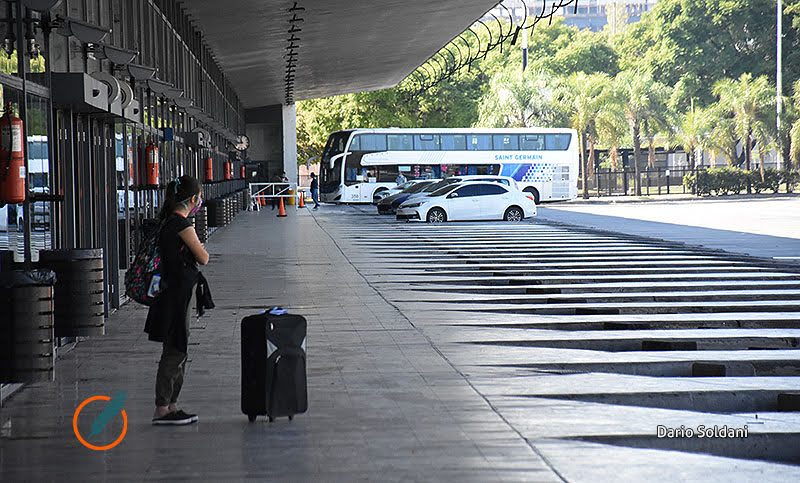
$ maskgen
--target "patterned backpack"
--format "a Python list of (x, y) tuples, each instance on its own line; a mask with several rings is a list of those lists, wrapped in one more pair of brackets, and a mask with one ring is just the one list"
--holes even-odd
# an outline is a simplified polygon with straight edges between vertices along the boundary
[(162, 225), (159, 225), (146, 237), (133, 262), (126, 272), (125, 279), (126, 294), (132, 299), (144, 305), (151, 306), (156, 302), (162, 291), (160, 266), (162, 261), (159, 252), (159, 237)]

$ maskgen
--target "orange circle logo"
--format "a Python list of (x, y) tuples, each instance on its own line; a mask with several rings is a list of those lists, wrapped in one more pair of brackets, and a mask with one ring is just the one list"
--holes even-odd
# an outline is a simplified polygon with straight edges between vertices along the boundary
[(90, 449), (100, 451), (111, 449), (118, 445), (125, 437), (127, 430), (127, 416), (125, 410), (119, 410), (123, 418), (123, 428), (119, 437), (113, 442), (104, 446), (98, 446), (90, 444), (83, 438), (78, 429), (78, 418), (80, 413), (85, 406), (91, 402), (99, 400), (109, 401), (112, 399), (108, 396), (96, 395), (85, 400), (79, 405), (74, 414), (73, 421), (73, 426), (74, 432), (78, 440), (85, 446)]

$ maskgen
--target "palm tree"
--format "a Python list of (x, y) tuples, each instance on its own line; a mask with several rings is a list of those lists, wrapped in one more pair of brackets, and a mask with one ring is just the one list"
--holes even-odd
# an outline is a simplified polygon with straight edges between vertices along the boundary
[(708, 140), (708, 136), (711, 130), (711, 119), (707, 111), (700, 109), (694, 109), (693, 102), (689, 111), (680, 116), (680, 121), (674, 136), (675, 142), (683, 148), (688, 154), (689, 166), (691, 170), (694, 170), (696, 162), (696, 152), (697, 148), (704, 148), (709, 146)]
[(736, 131), (736, 124), (732, 112), (719, 102), (717, 102), (708, 107), (705, 112), (708, 114), (709, 120), (713, 120), (711, 128), (706, 139), (708, 148), (712, 150), (721, 152), (727, 159), (727, 165), (732, 166), (739, 164), (739, 157), (737, 154), (737, 145), (739, 141)]
[[(570, 125), (578, 132), (582, 171), (582, 192), (583, 198), (588, 199), (588, 172), (593, 169), (594, 157), (594, 148), (598, 138), (595, 121), (599, 113), (609, 101), (610, 80), (606, 74), (588, 74), (580, 72), (570, 76), (559, 90), (558, 95), (559, 103), (569, 119)], [(587, 160), (586, 151), (587, 143), (590, 149), (590, 155)]]
[(481, 99), (479, 109), (477, 126), (490, 127), (521, 127), (548, 126), (552, 123), (553, 115), (553, 100), (552, 75), (543, 71), (531, 69), (522, 72), (516, 67), (507, 69), (497, 74), (491, 79), (489, 89)]
[(746, 169), (751, 170), (752, 148), (755, 140), (754, 131), (768, 134), (771, 130), (770, 124), (774, 125), (774, 89), (770, 86), (766, 76), (760, 76), (754, 80), (751, 74), (745, 72), (737, 80), (725, 79), (719, 81), (714, 85), (713, 92), (718, 97), (721, 104), (725, 106), (732, 112), (737, 135), (744, 145)]
[(798, 114), (798, 117), (792, 125), (790, 133), (791, 146), (790, 151), (790, 162), (786, 169), (791, 169), (793, 166), (800, 167), (800, 79), (794, 85), (794, 93), (792, 97), (794, 111)]
[(623, 71), (616, 76), (615, 81), (622, 100), (623, 111), (628, 122), (633, 140), (634, 154), (633, 162), (635, 171), (635, 192), (637, 196), (641, 196), (641, 182), (639, 160), (641, 156), (641, 138), (642, 124), (647, 120), (663, 113), (666, 109), (665, 100), (666, 88), (661, 84), (653, 80), (652, 74), (639, 71)]
[(618, 168), (618, 155), (619, 147), (622, 145), (628, 129), (627, 123), (620, 99), (613, 90), (613, 83), (610, 96), (609, 94), (609, 99), (599, 113), (595, 121), (596, 129), (601, 143), (609, 147), (609, 154), (612, 170), (616, 171)]

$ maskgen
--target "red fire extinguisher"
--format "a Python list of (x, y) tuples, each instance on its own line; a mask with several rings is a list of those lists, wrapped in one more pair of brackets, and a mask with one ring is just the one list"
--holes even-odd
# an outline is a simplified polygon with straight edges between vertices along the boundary
[(246, 176), (246, 171), (245, 166), (242, 165), (240, 168), (240, 174), (241, 178), (245, 178)]
[(23, 122), (12, 113), (12, 103), (8, 103), (4, 114), (0, 119), (0, 201), (7, 203), (22, 203), (25, 199), (25, 181), (26, 175), (24, 163)]
[(206, 158), (205, 170), (206, 174), (205, 175), (206, 181), (213, 181), (213, 161), (211, 157)]
[(157, 186), (159, 183), (159, 165), (158, 148), (151, 141), (146, 148), (146, 181), (148, 185), (153, 185)]
[(232, 177), (231, 176), (230, 162), (226, 161), (225, 163), (224, 161), (224, 179), (228, 180)]

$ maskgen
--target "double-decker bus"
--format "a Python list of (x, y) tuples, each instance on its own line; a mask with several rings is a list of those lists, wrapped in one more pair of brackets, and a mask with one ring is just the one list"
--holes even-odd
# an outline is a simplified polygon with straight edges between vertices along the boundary
[(321, 157), (320, 180), (320, 197), (322, 201), (348, 203), (372, 203), (379, 192), (394, 187), (399, 173), (407, 179), (443, 178), (454, 175), (470, 175), (491, 174), (513, 177), (521, 190), (531, 193), (536, 201), (563, 200), (576, 198), (579, 160), (579, 151), (576, 131), (571, 129), (547, 128), (483, 128), (461, 129), (409, 128), (390, 128), (386, 129), (360, 129), (337, 131), (329, 136)]

